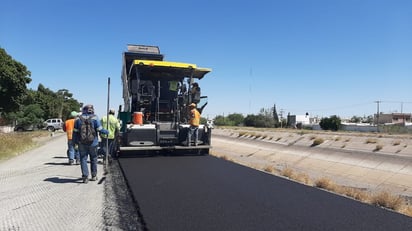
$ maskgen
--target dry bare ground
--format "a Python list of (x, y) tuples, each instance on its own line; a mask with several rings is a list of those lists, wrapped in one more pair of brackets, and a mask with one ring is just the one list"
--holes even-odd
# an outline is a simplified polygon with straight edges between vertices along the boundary
[(396, 135), (376, 133), (336, 132), (276, 129), (230, 128), (214, 129), (212, 143), (213, 147), (211, 154), (231, 161), (308, 185), (320, 188), (364, 202), (394, 210), (412, 217), (411, 199), (412, 195), (412, 142), (412, 135)]

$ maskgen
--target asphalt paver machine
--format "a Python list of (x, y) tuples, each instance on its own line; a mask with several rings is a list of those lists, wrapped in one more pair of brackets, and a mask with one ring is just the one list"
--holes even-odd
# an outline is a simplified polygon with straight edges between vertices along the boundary
[(179, 151), (203, 154), (208, 154), (211, 147), (211, 128), (207, 123), (199, 125), (197, 146), (188, 143), (187, 138), (189, 127), (189, 105), (195, 103), (198, 110), (201, 114), (207, 103), (207, 96), (201, 95), (200, 87), (196, 87), (200, 81), (211, 69), (199, 67), (195, 64), (179, 62), (172, 62), (163, 60), (164, 56), (157, 46), (135, 45), (128, 45), (128, 51), (123, 53), (122, 81), (124, 105), (119, 108), (119, 118), (122, 123), (119, 142), (119, 155), (130, 152), (137, 153), (175, 152)]

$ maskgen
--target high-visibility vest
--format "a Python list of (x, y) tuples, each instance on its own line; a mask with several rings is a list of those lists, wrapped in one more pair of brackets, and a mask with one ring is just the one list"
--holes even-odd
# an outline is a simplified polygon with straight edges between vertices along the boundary
[(109, 131), (109, 135), (101, 134), (102, 139), (103, 138), (114, 139), (115, 137), (116, 131), (117, 133), (120, 129), (120, 124), (116, 117), (110, 114), (109, 113), (108, 128), (107, 125), (107, 117), (105, 116), (103, 116), (101, 120), (101, 124), (103, 128)]
[(191, 126), (193, 126), (198, 127), (200, 123), (200, 116), (201, 118), (200, 114), (197, 109), (196, 110), (195, 108), (190, 111), (190, 120), (189, 122)]
[(65, 121), (65, 130), (67, 135), (67, 139), (70, 140), (72, 140), (73, 136), (74, 124), (75, 119), (69, 119)]

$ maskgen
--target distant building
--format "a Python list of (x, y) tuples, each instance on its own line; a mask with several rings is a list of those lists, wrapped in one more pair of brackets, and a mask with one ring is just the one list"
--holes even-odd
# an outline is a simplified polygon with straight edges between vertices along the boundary
[(378, 117), (376, 113), (374, 116), (374, 124), (402, 124), (411, 123), (411, 118), (412, 114), (410, 113), (396, 113), (386, 114), (380, 113)]
[(311, 124), (311, 120), (308, 114), (304, 115), (289, 115), (288, 114), (287, 121), (289, 127), (300, 128), (305, 125), (309, 125)]

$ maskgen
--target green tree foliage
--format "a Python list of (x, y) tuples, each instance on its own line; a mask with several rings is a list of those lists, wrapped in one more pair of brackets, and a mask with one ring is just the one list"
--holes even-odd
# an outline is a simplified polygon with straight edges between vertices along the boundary
[(336, 131), (340, 129), (341, 125), (341, 120), (338, 116), (334, 115), (330, 117), (328, 117), (322, 118), (319, 124), (322, 129), (325, 130), (329, 130)]
[(364, 116), (362, 120), (363, 123), (367, 123), (372, 124), (374, 121), (374, 116), (370, 115), (366, 117)]
[(223, 126), (227, 125), (225, 119), (225, 117), (221, 115), (219, 115), (215, 117), (214, 120), (214, 124), (218, 126)]
[(219, 115), (214, 118), (214, 124), (218, 126), (239, 126), (243, 124), (244, 117), (242, 114), (238, 113), (232, 113), (234, 114), (229, 114), (229, 115), (225, 117), (226, 116)]
[(200, 120), (200, 124), (206, 124), (207, 123), (207, 119), (205, 117), (201, 117)]
[(34, 100), (39, 103), (41, 107), (44, 112), (45, 119), (50, 118), (58, 118), (67, 119), (71, 111), (79, 111), (80, 107), (80, 103), (76, 99), (72, 98), (73, 94), (66, 89), (61, 89), (56, 92), (54, 92), (48, 88), (45, 87), (40, 83), (37, 90), (33, 95)]
[(31, 82), (31, 78), (29, 78), (31, 74), (24, 65), (17, 61), (12, 58), (4, 49), (0, 48), (0, 110), (3, 112), (12, 112), (19, 109), (19, 106), (22, 100), (25, 96), (27, 92), (27, 84)]
[(8, 114), (9, 118), (10, 119), (16, 121), (17, 124), (22, 125), (39, 125), (44, 121), (43, 118), (43, 111), (40, 106), (39, 104), (29, 104), (31, 105), (27, 105), (21, 106), (21, 110)]
[(354, 116), (349, 120), (349, 121), (353, 123), (360, 123), (362, 121), (362, 117)]
[(69, 117), (70, 111), (78, 111), (80, 108), (80, 104), (67, 89), (61, 89), (56, 92), (53, 91), (41, 84), (38, 86), (37, 90), (27, 89), (25, 85), (31, 82), (30, 75), (25, 66), (18, 62), (13, 60), (4, 50), (0, 48), (0, 107), (3, 116), (10, 123), (14, 121), (22, 125), (38, 124), (49, 118), (61, 118), (64, 120)]
[(227, 125), (233, 126), (237, 126), (242, 125), (244, 120), (244, 116), (242, 114), (238, 113), (232, 113), (234, 114), (229, 114), (227, 117), (228, 122), (229, 124)]
[(263, 128), (267, 128), (274, 127), (274, 123), (273, 118), (272, 116), (269, 117), (263, 114), (255, 115), (251, 114), (253, 115), (248, 115), (244, 120), (245, 127), (246, 126), (259, 127)]

